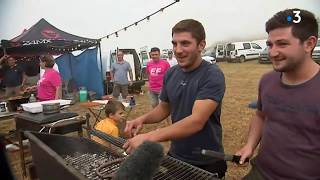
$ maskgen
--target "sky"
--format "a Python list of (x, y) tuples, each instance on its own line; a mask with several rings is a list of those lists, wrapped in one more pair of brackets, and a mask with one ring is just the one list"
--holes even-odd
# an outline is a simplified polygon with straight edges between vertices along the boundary
[[(320, 17), (320, 0), (181, 0), (179, 2), (150, 18), (150, 19), (119, 33), (118, 37), (112, 36), (108, 39), (103, 39), (102, 44), (102, 52), (107, 52), (117, 47), (122, 48), (134, 48), (138, 49), (144, 46), (165, 48), (172, 48), (171, 41), (171, 29), (175, 24), (181, 20), (190, 18), (195, 19), (201, 22), (205, 28), (207, 37), (207, 46), (220, 42), (245, 41), (249, 40), (266, 39), (267, 35), (264, 29), (265, 22), (274, 14), (279, 11), (288, 8), (300, 8), (308, 10), (314, 13), (316, 17)], [(0, 39), (11, 39), (43, 18), (61, 30), (77, 35), (90, 38), (100, 38), (137, 21), (173, 2), (175, 0), (63, 0), (0, 0)]]

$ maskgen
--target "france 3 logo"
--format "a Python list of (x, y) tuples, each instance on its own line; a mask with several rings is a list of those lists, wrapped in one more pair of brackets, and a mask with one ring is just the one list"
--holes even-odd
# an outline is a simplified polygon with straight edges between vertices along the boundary
[(297, 23), (301, 22), (301, 19), (300, 12), (298, 9), (297, 11), (293, 11), (294, 17), (290, 16), (291, 15), (287, 16), (287, 21), (290, 22)]

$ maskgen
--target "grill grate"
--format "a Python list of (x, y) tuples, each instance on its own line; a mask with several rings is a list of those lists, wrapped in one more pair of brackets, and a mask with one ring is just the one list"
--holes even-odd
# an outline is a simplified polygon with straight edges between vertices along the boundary
[[(105, 167), (99, 171), (102, 175), (99, 176), (96, 172), (99, 167), (111, 161), (118, 159), (118, 158), (111, 156), (105, 152), (101, 154), (96, 154), (84, 153), (86, 154), (76, 153), (72, 156), (68, 155), (63, 157), (66, 162), (72, 166), (88, 179), (97, 180), (108, 179), (112, 178), (103, 178), (103, 177), (111, 174), (117, 171), (121, 163), (117, 163), (110, 166)], [(188, 164), (170, 157), (165, 157), (162, 161), (159, 170), (155, 175), (153, 179), (156, 180), (207, 180), (212, 179), (217, 177), (201, 169), (188, 165)]]
[(156, 174), (153, 179), (156, 180), (203, 180), (216, 179), (217, 176), (213, 174), (196, 167), (190, 165), (186, 163), (168, 156), (167, 156), (162, 160), (161, 165), (159, 170)]
[[(161, 163), (159, 170), (156, 174), (153, 179), (158, 180), (204, 180), (215, 179), (217, 178), (217, 174), (213, 174), (184, 162), (176, 159), (169, 156), (165, 156)], [(109, 135), (101, 132), (97, 130), (92, 130), (91, 133), (96, 136), (109, 142), (116, 146), (121, 148), (125, 142), (125, 139), (120, 138), (116, 138)]]
[[(76, 152), (73, 156), (68, 155), (62, 158), (66, 161), (66, 162), (72, 166), (88, 179), (97, 180), (104, 179), (96, 173), (96, 170), (102, 165), (114, 160), (118, 159), (118, 158), (108, 154), (104, 152), (100, 154), (95, 154), (87, 153), (83, 154)], [(119, 163), (113, 165), (105, 167), (104, 168), (99, 170), (99, 171), (103, 176), (105, 175), (109, 175), (115, 172), (119, 167)], [(109, 178), (104, 178), (107, 179)]]

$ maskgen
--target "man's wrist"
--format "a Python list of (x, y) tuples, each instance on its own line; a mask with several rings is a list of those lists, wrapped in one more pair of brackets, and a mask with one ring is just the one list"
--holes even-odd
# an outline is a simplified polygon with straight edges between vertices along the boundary
[(157, 142), (159, 141), (158, 137), (157, 130), (153, 130), (155, 131), (152, 131), (148, 133), (147, 134), (147, 139), (148, 141)]
[(142, 124), (146, 123), (145, 122), (145, 118), (141, 117), (138, 121)]
[(254, 143), (247, 142), (245, 146), (246, 146), (252, 150), (253, 152), (254, 150), (256, 146), (257, 145), (252, 144)]

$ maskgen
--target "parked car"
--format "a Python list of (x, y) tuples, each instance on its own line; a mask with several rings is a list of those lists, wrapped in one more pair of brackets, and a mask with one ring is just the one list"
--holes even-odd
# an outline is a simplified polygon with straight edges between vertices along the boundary
[(261, 64), (267, 63), (271, 63), (271, 61), (268, 54), (268, 47), (266, 47), (260, 54), (258, 62)]
[(235, 62), (233, 61), (242, 62), (240, 63), (247, 61), (245, 60), (254, 59), (260, 58), (259, 57), (260, 52), (263, 50), (257, 43), (249, 42), (234, 42), (232, 43), (228, 43), (226, 46), (226, 58), (228, 62)]
[(214, 57), (210, 56), (202, 56), (202, 59), (213, 64), (217, 63), (216, 62), (216, 59)]
[[(317, 44), (313, 51), (312, 55), (312, 59), (319, 64), (320, 64), (320, 38), (318, 38)], [(260, 54), (259, 59), (259, 63), (271, 63), (271, 61), (268, 55), (268, 47), (266, 47)]]
[(207, 49), (202, 52), (202, 57), (207, 56), (209, 56), (215, 58), (215, 54), (214, 49)]
[(320, 38), (318, 38), (317, 44), (313, 51), (312, 56), (313, 60), (319, 64), (320, 64)]

